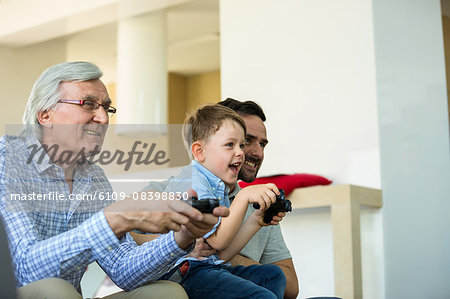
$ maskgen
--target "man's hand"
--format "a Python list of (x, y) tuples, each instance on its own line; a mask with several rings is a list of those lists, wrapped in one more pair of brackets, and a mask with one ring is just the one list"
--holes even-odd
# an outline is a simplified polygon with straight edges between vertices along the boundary
[(209, 245), (203, 238), (197, 238), (196, 240), (196, 244), (194, 250), (188, 256), (196, 258), (200, 260), (211, 255), (216, 253), (216, 250)]
[(278, 225), (286, 215), (286, 212), (280, 212), (272, 218), (270, 225)]
[(190, 221), (194, 220), (201, 222), (206, 220), (208, 224), (214, 216), (206, 217), (201, 213), (187, 204), (179, 200), (133, 200), (130, 196), (123, 200), (115, 202), (104, 209), (105, 217), (116, 236), (120, 237), (127, 232), (136, 229), (144, 232), (157, 233), (166, 233), (172, 230), (179, 231), (183, 225), (190, 225)]
[(264, 222), (263, 218), (264, 218), (265, 211), (257, 210), (256, 210), (252, 213), (252, 217), (254, 217), (254, 221), (255, 221), (261, 226), (278, 225), (279, 223), (283, 218), (286, 214), (286, 212), (280, 212), (272, 218), (271, 222), (269, 223)]
[[(131, 196), (110, 205), (104, 209), (105, 217), (114, 233), (119, 238), (125, 233), (134, 230), (153, 233), (166, 233), (171, 230), (175, 231), (175, 240), (180, 247), (185, 249), (191, 245), (195, 239), (202, 236), (211, 230), (218, 221), (218, 217), (227, 217), (229, 214), (229, 209), (223, 206), (215, 208), (212, 214), (203, 214), (199, 211), (181, 200), (133, 200)], [(195, 192), (191, 195), (195, 196)]]
[[(196, 246), (189, 256), (195, 257), (201, 260), (201, 257), (205, 257), (213, 254), (216, 252), (213, 248), (206, 243), (203, 238), (197, 238)], [(149, 235), (136, 233), (131, 231), (130, 233), (137, 244), (140, 245), (144, 243), (152, 240), (158, 237), (160, 235)], [(186, 237), (186, 241), (188, 245), (183, 248), (187, 248), (191, 244), (194, 237), (192, 233), (186, 228), (183, 232)], [(229, 213), (227, 209), (222, 208), (224, 207), (220, 207), (214, 212), (218, 215), (223, 215), (223, 217)], [(179, 243), (180, 244), (182, 240), (178, 239)], [(208, 231), (212, 229), (208, 226)], [(174, 235), (178, 237), (178, 232)], [(199, 232), (202, 233), (204, 232)]]
[[(220, 219), (217, 217), (227, 217), (229, 214), (229, 209), (223, 206), (219, 206), (214, 209), (212, 214), (202, 214), (203, 218), (202, 220), (192, 219), (178, 231), (175, 234), (175, 239), (179, 246), (184, 249), (188, 247), (195, 239), (201, 237), (211, 230), (218, 221)], [(185, 245), (188, 244), (188, 246)]]

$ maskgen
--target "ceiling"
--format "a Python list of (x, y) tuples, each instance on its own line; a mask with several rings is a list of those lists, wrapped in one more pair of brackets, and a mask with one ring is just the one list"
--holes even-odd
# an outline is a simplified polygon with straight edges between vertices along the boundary
[(168, 70), (172, 72), (188, 75), (216, 70), (220, 69), (219, 5), (217, 0), (198, 0), (171, 7), (167, 13), (167, 24), (168, 34), (167, 38), (168, 44)]
[[(219, 6), (218, 0), (154, 0), (150, 1), (128, 0), (104, 0), (76, 1), (60, 0), (61, 6), (50, 8), (45, 6), (56, 2), (49, 0), (41, 0), (37, 6), (35, 0), (0, 0), (0, 45), (12, 48), (27, 46), (57, 38), (65, 38), (69, 43), (74, 40), (87, 40), (92, 48), (108, 49), (111, 53), (103, 54), (115, 56), (117, 47), (117, 26), (121, 18), (128, 17), (161, 9), (166, 9), (167, 15), (167, 63), (168, 71), (188, 76), (220, 69)], [(27, 2), (30, 10), (23, 11), (23, 2)]]

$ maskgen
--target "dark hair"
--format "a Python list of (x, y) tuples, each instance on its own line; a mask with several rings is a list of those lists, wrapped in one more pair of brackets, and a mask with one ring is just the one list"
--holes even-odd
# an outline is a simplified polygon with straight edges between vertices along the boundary
[(190, 157), (193, 159), (191, 148), (193, 142), (198, 141), (205, 141), (217, 131), (218, 131), (223, 124), (225, 120), (230, 120), (236, 123), (242, 127), (244, 131), (244, 136), (246, 133), (246, 124), (238, 114), (228, 107), (216, 104), (210, 104), (198, 108), (187, 115), (183, 127), (183, 141)]
[(256, 103), (252, 101), (246, 101), (242, 102), (231, 98), (228, 98), (225, 100), (217, 103), (220, 105), (225, 106), (230, 108), (240, 115), (255, 115), (259, 117), (260, 117), (263, 122), (266, 121), (266, 117), (261, 107)]

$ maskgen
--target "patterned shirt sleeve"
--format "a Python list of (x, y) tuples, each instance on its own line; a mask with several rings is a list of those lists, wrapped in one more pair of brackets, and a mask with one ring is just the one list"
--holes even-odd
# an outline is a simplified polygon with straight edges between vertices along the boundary
[[(36, 223), (30, 219), (31, 212), (25, 209), (22, 204), (13, 204), (7, 201), (7, 185), (9, 180), (6, 175), (5, 148), (3, 137), (0, 141), (0, 209), (6, 229), (18, 287), (40, 279), (54, 277), (66, 278), (85, 267), (94, 260), (102, 249), (98, 248), (100, 243), (105, 247), (117, 247), (120, 243), (114, 235), (102, 233), (98, 234), (94, 233), (105, 229), (105, 225), (109, 227), (105, 220), (102, 212), (95, 215), (87, 220), (78, 227), (44, 240), (39, 237)], [(92, 244), (96, 244), (97, 250), (92, 251)], [(15, 192), (25, 192), (25, 190), (16, 190)]]
[(26, 212), (21, 212), (5, 211), (2, 203), (2, 217), (5, 223), (7, 233), (18, 287), (37, 280), (52, 277), (56, 277), (67, 279), (73, 274), (81, 270), (86, 268), (88, 264), (107, 253), (106, 248), (113, 248), (119, 246), (119, 241), (115, 235), (106, 233), (111, 230), (104, 217), (103, 212), (99, 212), (77, 227), (48, 239), (42, 240), (39, 238), (32, 221), (30, 221)]
[(168, 272), (175, 262), (181, 257), (188, 253), (181, 249), (175, 241), (173, 231), (161, 236), (154, 240), (138, 246), (129, 234), (126, 235), (126, 240), (116, 248), (112, 250), (103, 258), (97, 261), (102, 268), (115, 283), (121, 288), (128, 291), (151, 281), (157, 280), (159, 277)]
[[(29, 202), (17, 203), (10, 200), (11, 193), (26, 194), (30, 192), (27, 188), (32, 184), (46, 187), (37, 174), (22, 169), (21, 161), (16, 162), (17, 169), (11, 169), (11, 158), (5, 158), (5, 141), (3, 136), (0, 140), (0, 213), (6, 230), (18, 287), (42, 279), (53, 277), (61, 278), (71, 282), (79, 291), (79, 281), (88, 264), (96, 260), (118, 285), (128, 291), (156, 278), (182, 256), (187, 253), (176, 244), (172, 233), (140, 246), (136, 244), (128, 234), (120, 239), (117, 238), (106, 220), (103, 210), (99, 209), (73, 214), (63, 211), (38, 212), (28, 208)], [(28, 184), (22, 184), (21, 178), (30, 177)], [(105, 177), (105, 187), (101, 190), (110, 190)]]

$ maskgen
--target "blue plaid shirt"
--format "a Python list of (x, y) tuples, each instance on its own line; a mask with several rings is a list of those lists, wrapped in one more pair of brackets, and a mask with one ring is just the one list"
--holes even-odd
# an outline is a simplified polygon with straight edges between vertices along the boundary
[[(89, 263), (96, 261), (118, 286), (125, 290), (130, 290), (156, 279), (169, 270), (175, 261), (186, 254), (175, 242), (173, 233), (165, 234), (153, 241), (138, 246), (128, 233), (119, 240), (110, 228), (102, 211), (110, 202), (99, 200), (99, 195), (113, 192), (104, 172), (97, 166), (86, 162), (75, 167), (72, 193), (70, 193), (62, 168), (54, 164), (47, 155), (36, 155), (30, 160), (31, 149), (29, 145), (40, 144), (35, 137), (2, 136), (0, 140), (0, 212), (5, 224), (18, 287), (42, 279), (56, 277), (67, 280), (80, 291), (80, 280)], [(94, 198), (85, 200), (81, 199), (69, 199), (70, 194)], [(59, 196), (58, 200), (50, 199), (50, 195)], [(41, 199), (46, 195), (48, 200)]]

